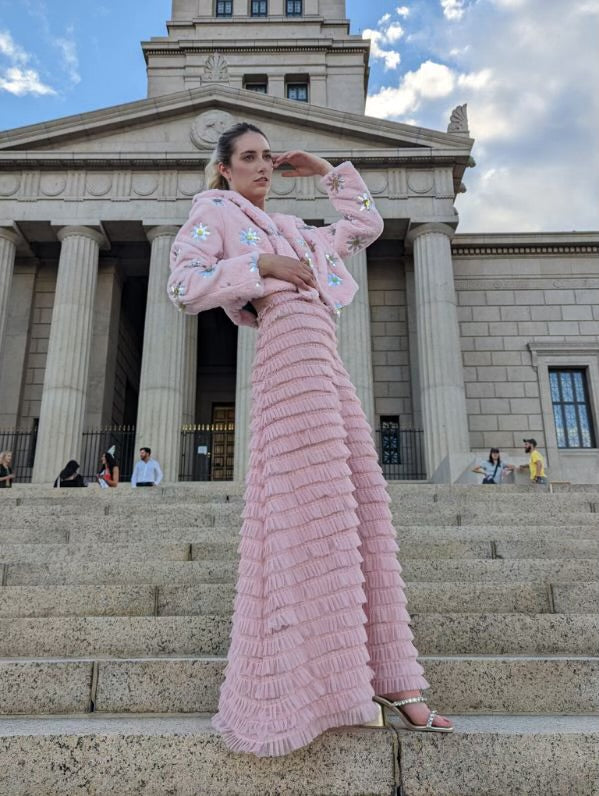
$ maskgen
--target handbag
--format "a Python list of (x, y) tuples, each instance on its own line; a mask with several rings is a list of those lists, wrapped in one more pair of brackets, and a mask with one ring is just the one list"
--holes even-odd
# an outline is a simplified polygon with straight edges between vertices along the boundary
[(495, 469), (492, 476), (485, 476), (482, 481), (482, 484), (496, 484), (495, 478), (497, 474), (498, 466), (499, 468), (499, 463), (497, 463), (495, 467)]

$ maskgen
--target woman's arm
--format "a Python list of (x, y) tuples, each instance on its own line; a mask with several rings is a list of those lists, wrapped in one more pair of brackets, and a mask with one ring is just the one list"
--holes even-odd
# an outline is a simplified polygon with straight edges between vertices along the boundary
[(321, 184), (327, 191), (330, 201), (343, 218), (326, 227), (319, 228), (319, 232), (325, 236), (326, 241), (342, 259), (357, 254), (375, 241), (383, 232), (384, 224), (367, 187), (357, 171), (350, 162), (344, 162), (323, 177)]
[(231, 258), (224, 257), (225, 243), (225, 227), (227, 220), (227, 207), (224, 200), (217, 197), (212, 198), (199, 196), (194, 202), (188, 219), (178, 233), (171, 249), (171, 273), (167, 288), (169, 296), (177, 307), (189, 314), (195, 314), (219, 306), (236, 305), (241, 309), (247, 302), (264, 295), (264, 287), (258, 267), (260, 251), (258, 244), (264, 232), (251, 226), (250, 222), (236, 242), (239, 248), (247, 248), (246, 252)]
[(327, 244), (342, 258), (356, 254), (374, 242), (382, 233), (384, 226), (383, 220), (376, 209), (368, 188), (353, 165), (348, 161), (342, 163), (335, 168), (323, 158), (301, 151), (291, 151), (275, 157), (274, 161), (275, 169), (284, 163), (292, 165), (291, 170), (281, 172), (281, 177), (321, 176), (321, 184), (327, 191), (330, 201), (343, 218), (329, 226), (318, 228), (318, 232), (325, 235)]
[(106, 481), (110, 487), (116, 487), (119, 482), (120, 472), (118, 466), (113, 466), (112, 476), (110, 479), (106, 479)]

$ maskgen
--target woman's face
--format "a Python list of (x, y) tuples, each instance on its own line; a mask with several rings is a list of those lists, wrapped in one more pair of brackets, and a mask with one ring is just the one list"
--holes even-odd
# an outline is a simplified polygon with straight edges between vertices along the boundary
[(12, 463), (12, 452), (10, 452), (6, 454), (6, 461), (8, 465), (11, 465)]
[(495, 451), (494, 450), (491, 454), (492, 460), (496, 462), (499, 457), (499, 452)]
[(248, 131), (234, 141), (234, 151), (229, 165), (219, 164), (219, 172), (227, 179), (230, 189), (237, 192), (259, 207), (263, 207), (270, 188), (273, 170), (273, 162), (269, 143), (261, 134)]

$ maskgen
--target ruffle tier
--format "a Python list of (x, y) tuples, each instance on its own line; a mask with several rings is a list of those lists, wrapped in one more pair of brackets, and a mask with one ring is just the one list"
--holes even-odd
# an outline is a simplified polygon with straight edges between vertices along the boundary
[(251, 450), (239, 550), (240, 558), (229, 655), (217, 713), (212, 722), (231, 750), (263, 756), (285, 755), (305, 745), (329, 728), (369, 722), (377, 712), (372, 700), (373, 694), (428, 687), (412, 639), (388, 496), (369, 427), (353, 387), (337, 353), (335, 324), (323, 304), (291, 292), (274, 294), (260, 314), (257, 349), (252, 376)]

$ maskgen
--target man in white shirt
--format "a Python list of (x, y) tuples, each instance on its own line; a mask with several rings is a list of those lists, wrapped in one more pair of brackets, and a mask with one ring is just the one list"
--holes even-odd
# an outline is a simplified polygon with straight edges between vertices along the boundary
[(151, 449), (143, 446), (140, 450), (140, 461), (137, 462), (131, 480), (131, 487), (149, 487), (156, 486), (161, 482), (163, 475), (159, 464), (157, 460), (151, 458)]

